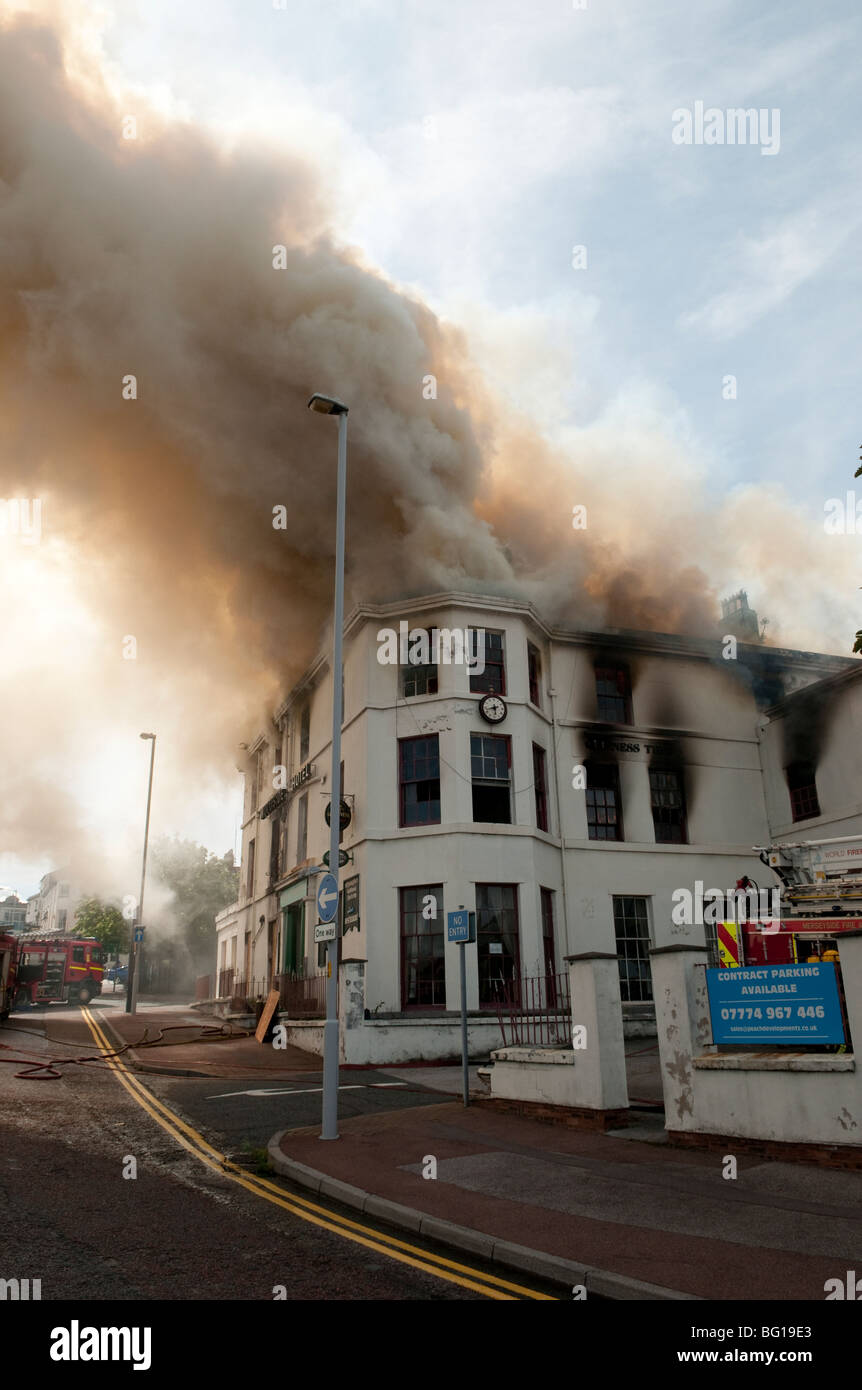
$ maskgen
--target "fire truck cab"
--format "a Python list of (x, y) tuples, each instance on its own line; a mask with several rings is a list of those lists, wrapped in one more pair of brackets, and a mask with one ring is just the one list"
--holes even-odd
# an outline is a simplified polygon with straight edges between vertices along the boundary
[(58, 1001), (84, 1004), (101, 992), (103, 975), (102, 948), (97, 940), (29, 933), (19, 937), (14, 1006)]
[(16, 979), (17, 939), (13, 934), (0, 933), (0, 1021), (4, 1021), (8, 1018), (15, 995)]

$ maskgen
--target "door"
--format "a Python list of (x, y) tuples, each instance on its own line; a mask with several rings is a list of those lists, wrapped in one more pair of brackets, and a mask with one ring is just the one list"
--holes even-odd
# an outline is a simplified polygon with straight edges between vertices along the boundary
[(287, 907), (284, 914), (285, 931), (284, 974), (295, 976), (303, 974), (305, 958), (304, 945), (304, 902), (298, 902)]

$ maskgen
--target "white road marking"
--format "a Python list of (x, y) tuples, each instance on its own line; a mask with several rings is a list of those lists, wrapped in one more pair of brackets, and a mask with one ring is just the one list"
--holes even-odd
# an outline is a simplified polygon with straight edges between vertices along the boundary
[[(322, 1087), (300, 1089), (296, 1088), (267, 1090), (261, 1089), (240, 1091), (231, 1093), (223, 1093), (205, 1098), (209, 1099), (228, 1098), (238, 1096), (265, 1097), (270, 1096), (297, 1095), (308, 1095), (322, 1092)], [(404, 1081), (394, 1083), (379, 1083), (343, 1085), (339, 1086), (339, 1090), (366, 1089), (374, 1087), (405, 1086)]]

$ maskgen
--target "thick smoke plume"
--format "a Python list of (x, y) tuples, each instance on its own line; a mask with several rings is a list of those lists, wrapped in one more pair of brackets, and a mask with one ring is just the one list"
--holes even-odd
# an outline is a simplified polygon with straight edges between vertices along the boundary
[[(348, 599), (381, 600), (450, 586), (531, 597), (551, 619), (579, 627), (616, 626), (710, 631), (716, 614), (715, 596), (680, 536), (708, 529), (707, 514), (692, 500), (670, 512), (652, 493), (660, 445), (640, 440), (639, 475), (608, 487), (621, 463), (619, 438), (593, 438), (587, 457), (564, 458), (485, 385), (461, 335), (334, 239), (325, 185), (308, 161), (244, 146), (227, 151), (195, 127), (162, 119), (136, 97), (121, 96), (51, 22), (18, 14), (0, 28), (0, 364), (1, 496), (43, 499), (41, 545), (6, 545), (2, 559), (12, 605), (3, 730), (2, 849), (78, 857), (93, 853), (93, 827), (130, 796), (139, 804), (139, 781), (126, 788), (119, 758), (116, 786), (90, 790), (80, 772), (115, 727), (125, 742), (152, 725), (174, 744), (160, 745), (162, 803), (222, 788), (247, 721), (301, 671), (317, 647), (332, 604), (335, 426), (304, 408), (314, 389), (336, 394), (351, 406)], [(572, 506), (588, 505), (589, 529), (572, 532)], [(137, 399), (123, 399), (123, 379), (136, 377)], [(287, 508), (286, 529), (273, 528), (273, 508)], [(285, 247), (285, 269), (272, 266), (275, 246)], [(122, 656), (129, 635), (138, 645), (134, 661)], [(123, 138), (128, 115), (137, 122), (136, 139)], [(89, 793), (92, 825), (78, 809)], [(436, 399), (422, 388), (434, 376)]]

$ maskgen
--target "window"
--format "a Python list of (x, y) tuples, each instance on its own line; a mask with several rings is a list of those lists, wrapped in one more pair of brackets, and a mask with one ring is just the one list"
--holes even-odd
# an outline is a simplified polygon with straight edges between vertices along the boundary
[(484, 671), (470, 674), (470, 692), (475, 693), (494, 693), (502, 695), (506, 693), (505, 675), (504, 634), (471, 629), (469, 640), (471, 660), (474, 661), (484, 653)]
[(539, 650), (529, 642), (527, 646), (528, 660), (529, 696), (530, 701), (536, 706), (541, 708), (541, 656)]
[(251, 839), (249, 843), (248, 852), (248, 869), (246, 891), (249, 898), (254, 896), (255, 847), (255, 840)]
[(650, 769), (649, 773), (654, 830), (656, 843), (687, 843), (685, 804), (681, 771), (672, 770)]
[(795, 763), (788, 767), (787, 774), (788, 787), (790, 795), (792, 818), (794, 822), (818, 816), (821, 814), (817, 792), (814, 767), (809, 763)]
[(517, 885), (476, 883), (476, 925), (480, 1007), (493, 1007), (503, 995), (505, 987), (519, 976), (519, 943)]
[(587, 764), (586, 787), (586, 800), (589, 840), (623, 840), (618, 769), (614, 764), (591, 763)]
[(97, 964), (102, 962), (102, 956), (101, 948), (99, 945), (95, 945), (90, 948), (90, 958), (92, 963)]
[(67, 917), (67, 909), (59, 909), (57, 917), (57, 926), (60, 931), (64, 931), (66, 927)]
[(85, 961), (85, 950), (83, 945), (77, 945), (73, 947), (72, 957), (73, 963), (78, 963), (83, 964)]
[(402, 1008), (445, 1008), (445, 984), (443, 886), (438, 884), (400, 889), (400, 934), (401, 938)]
[[(401, 696), (407, 698), (438, 693), (438, 669), (436, 663), (429, 663), (424, 664), (409, 664), (400, 666)], [(411, 630), (407, 654), (409, 659), (410, 654), (423, 655), (418, 639), (413, 637), (413, 633), (420, 633), (421, 629)], [(428, 656), (432, 655), (431, 633), (425, 632), (428, 642)]]
[(478, 822), (511, 823), (510, 768), (510, 740), (506, 737), (471, 733), (471, 763), (473, 803), (473, 819)]
[(276, 882), (280, 875), (282, 836), (282, 822), (280, 810), (272, 813), (270, 822), (271, 830), (269, 876), (272, 882)]
[(300, 718), (300, 736), (299, 759), (300, 768), (307, 760), (309, 755), (310, 735), (310, 706), (307, 702), (303, 707)]
[(59, 887), (58, 894), (60, 898), (68, 898), (70, 889), (69, 883), (64, 883), (60, 882)]
[(308, 797), (307, 793), (301, 796), (297, 804), (297, 840), (296, 863), (301, 864), (307, 858), (307, 825)]
[(600, 720), (613, 723), (632, 723), (631, 696), (629, 672), (624, 668), (599, 666), (596, 671), (597, 715)]
[(534, 786), (536, 809), (536, 823), (538, 829), (547, 832), (549, 829), (547, 801), (546, 756), (545, 750), (538, 745), (532, 744)]
[(554, 896), (553, 891), (543, 887), (540, 889), (541, 907), (541, 917), (544, 967), (546, 976), (550, 977), (556, 975), (554, 927)]
[(439, 740), (437, 735), (399, 740), (400, 826), (405, 827), (440, 823)]
[(653, 997), (649, 949), (650, 941), (646, 897), (613, 896), (614, 921), (620, 978), (621, 998), (623, 1002), (650, 1002)]

